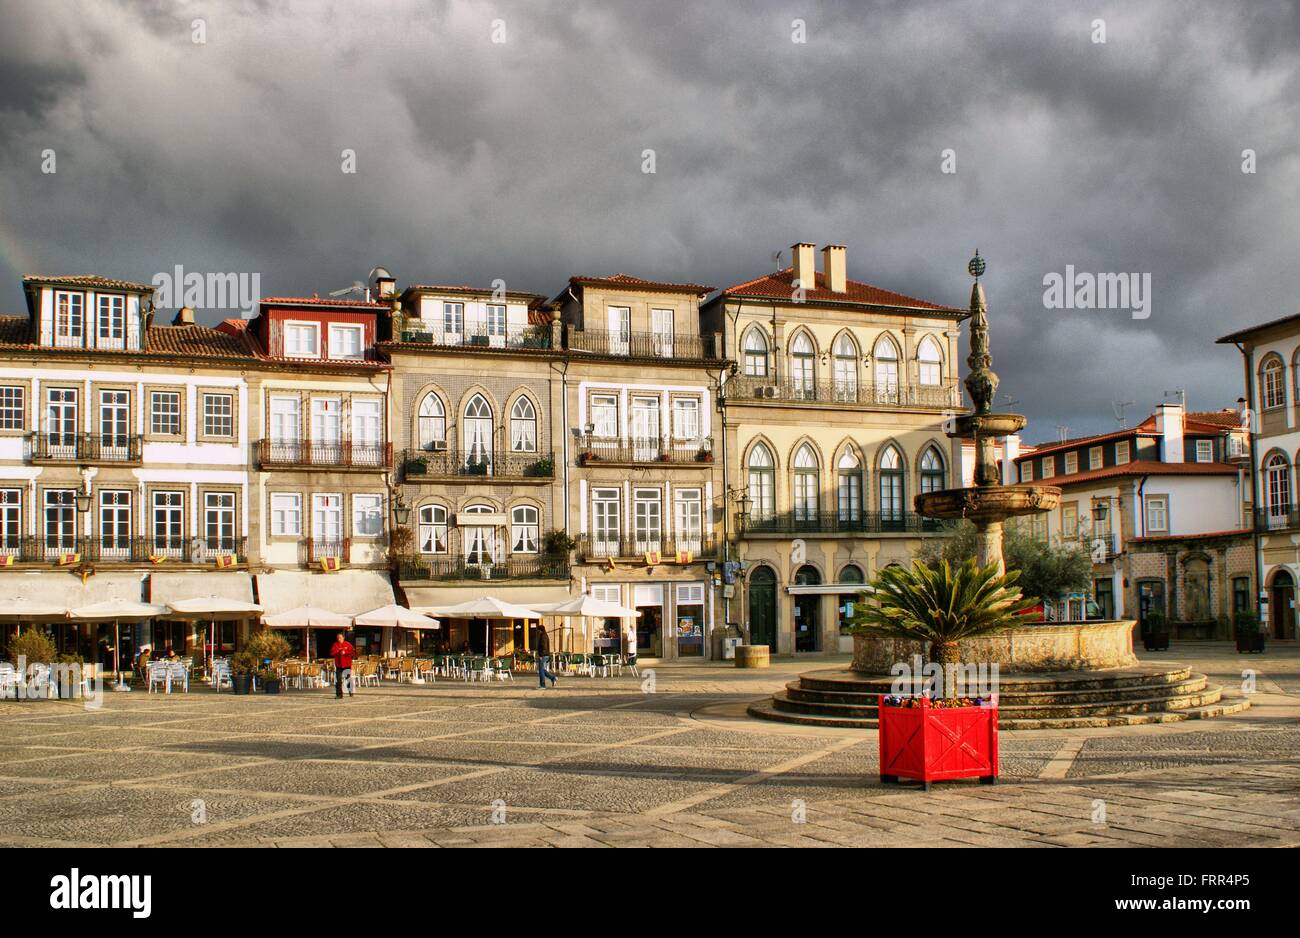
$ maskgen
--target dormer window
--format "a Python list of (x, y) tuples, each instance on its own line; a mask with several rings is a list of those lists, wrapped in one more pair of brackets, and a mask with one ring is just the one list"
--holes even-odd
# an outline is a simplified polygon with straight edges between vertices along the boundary
[(1075, 474), (1078, 470), (1078, 453), (1073, 451), (1065, 453), (1064, 460), (1064, 470), (1065, 474)]
[(359, 324), (330, 324), (328, 338), (329, 342), (328, 351), (330, 359), (359, 359), (364, 358), (364, 327)]
[(126, 328), (126, 320), (125, 297), (121, 295), (98, 295), (97, 300), (97, 346), (101, 348), (123, 348), (125, 344)]
[(306, 322), (286, 322), (284, 328), (284, 355), (294, 357), (320, 357), (320, 328), (318, 324)]
[(77, 292), (55, 292), (55, 345), (59, 347), (81, 347), (84, 343), (84, 294)]

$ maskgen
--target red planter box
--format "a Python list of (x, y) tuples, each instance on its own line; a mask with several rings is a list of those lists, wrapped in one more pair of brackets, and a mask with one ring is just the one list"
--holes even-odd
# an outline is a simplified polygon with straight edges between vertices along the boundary
[(916, 707), (888, 706), (883, 695), (878, 698), (880, 773), (882, 782), (897, 782), (900, 777), (921, 780), (928, 792), (931, 782), (959, 778), (978, 777), (983, 784), (994, 784), (998, 775), (998, 711), (996, 706), (933, 707), (929, 699), (921, 699)]

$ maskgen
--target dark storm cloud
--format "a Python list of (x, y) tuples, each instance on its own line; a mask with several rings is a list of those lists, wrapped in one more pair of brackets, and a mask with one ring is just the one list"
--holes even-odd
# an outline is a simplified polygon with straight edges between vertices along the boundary
[[(181, 4), (147, 1), (73, 4), (0, 3), (0, 292), (12, 312), (21, 309), (19, 273), (91, 271), (145, 279), (178, 263), (195, 270), (259, 271), (268, 294), (338, 290), (383, 262), (403, 281), (491, 282), (553, 294), (571, 273), (629, 273), (725, 285), (766, 271), (771, 253), (801, 239), (848, 244), (849, 276), (939, 302), (966, 304), (965, 261), (977, 245), (988, 258), (995, 356), (1004, 391), (1032, 415), (1031, 439), (1110, 427), (1111, 400), (1135, 400), (1138, 417), (1166, 391), (1184, 387), (1194, 408), (1230, 405), (1240, 392), (1240, 362), (1212, 339), (1238, 325), (1300, 311), (1296, 202), (1300, 192), (1300, 9), (1287, 2), (963, 3), (704, 3), (486, 2)], [(1069, 264), (1084, 272), (1149, 271), (1155, 289), (1151, 319), (1135, 321), (1125, 312), (1045, 310), (1042, 277)], [(1259, 152), (1258, 175), (1239, 172), (1244, 148)], [(59, 173), (40, 174), (40, 152), (58, 152)], [(356, 150), (358, 174), (340, 173), (342, 150)], [(940, 152), (957, 151), (957, 174), (940, 173)], [(190, 42), (193, 18), (206, 19), (207, 44)], [(807, 44), (791, 43), (792, 20), (806, 21)], [(644, 149), (656, 150), (657, 173), (640, 173)], [(1106, 20), (1107, 43), (1089, 41), (1095, 18)], [(496, 18), (505, 20), (506, 43), (489, 41)]]

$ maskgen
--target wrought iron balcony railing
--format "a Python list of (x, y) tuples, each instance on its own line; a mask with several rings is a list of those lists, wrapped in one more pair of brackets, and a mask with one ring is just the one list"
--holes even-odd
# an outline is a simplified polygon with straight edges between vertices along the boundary
[(1257, 508), (1254, 512), (1254, 526), (1256, 531), (1260, 533), (1277, 532), (1288, 532), (1300, 530), (1300, 506), (1293, 504), (1273, 505)]
[(146, 536), (121, 536), (102, 533), (91, 537), (28, 536), (20, 537), (0, 537), (0, 557), (13, 557), (13, 563), (77, 563), (124, 564), (165, 563), (204, 564), (216, 562), (220, 558), (234, 557), (234, 564), (245, 564), (247, 560), (245, 537), (158, 538)]
[(756, 402), (837, 404), (870, 407), (907, 407), (948, 408), (961, 406), (961, 389), (955, 382), (933, 385), (878, 384), (867, 382), (837, 382), (825, 383), (785, 379), (779, 382), (768, 376), (738, 376), (730, 379), (725, 386), (727, 399), (736, 403)]
[(434, 323), (408, 319), (400, 335), (400, 341), (409, 344), (450, 347), (497, 349), (544, 350), (558, 348), (558, 325), (535, 325), (488, 330), (486, 326), (474, 326), (468, 329), (448, 330)]
[(942, 533), (951, 529), (953, 523), (909, 512), (887, 513), (871, 512), (851, 513), (829, 512), (785, 512), (767, 516), (736, 517), (739, 536), (770, 535), (914, 533)]
[(390, 443), (342, 441), (325, 443), (302, 440), (261, 439), (259, 443), (259, 466), (268, 469), (326, 468), (333, 469), (386, 469), (392, 466), (392, 447)]
[(568, 335), (568, 346), (570, 350), (605, 356), (647, 359), (698, 361), (721, 360), (717, 334), (700, 336), (659, 333), (626, 333), (615, 331), (599, 331), (569, 330)]
[(580, 441), (577, 456), (579, 465), (588, 465), (604, 463), (625, 464), (645, 464), (694, 465), (709, 464), (714, 461), (711, 440), (706, 439), (687, 442), (672, 442), (657, 438), (638, 440), (605, 439), (594, 437), (588, 437)]
[(555, 473), (553, 452), (493, 452), (484, 450), (454, 451), (404, 450), (400, 461), (404, 481), (415, 482), (449, 479), (472, 481), (476, 478), (485, 481), (553, 480)]
[(692, 560), (717, 557), (718, 551), (718, 539), (712, 534), (668, 534), (618, 535), (583, 535), (578, 538), (578, 555), (588, 558), (641, 558), (650, 553), (658, 553), (663, 562), (674, 562), (679, 552), (690, 553)]
[(566, 580), (570, 577), (567, 557), (548, 555), (531, 556), (514, 554), (500, 561), (490, 561), (477, 557), (437, 555), (416, 555), (403, 557), (397, 561), (398, 579), (405, 581), (432, 580), (437, 581), (547, 579)]
[(304, 566), (314, 566), (319, 564), (323, 561), (335, 560), (342, 564), (346, 564), (349, 560), (351, 544), (351, 539), (347, 537), (335, 538), (321, 538), (309, 537), (299, 541), (299, 553), (300, 563)]
[(31, 457), (33, 461), (47, 462), (132, 464), (141, 462), (142, 437), (138, 435), (106, 434), (101, 433), (83, 434), (72, 434), (40, 432), (32, 435)]

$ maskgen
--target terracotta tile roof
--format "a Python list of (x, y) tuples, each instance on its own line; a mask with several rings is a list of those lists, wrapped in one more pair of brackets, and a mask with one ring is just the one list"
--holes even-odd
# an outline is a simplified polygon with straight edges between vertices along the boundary
[(31, 330), (31, 320), (25, 316), (6, 316), (0, 318), (0, 347), (9, 348), (26, 348), (30, 346)]
[(1130, 428), (1116, 431), (1060, 441), (1038, 443), (1034, 455), (1045, 455), (1076, 447), (1094, 444), (1136, 436), (1155, 437), (1159, 435), (1153, 431), (1139, 428)]
[(146, 352), (152, 354), (164, 354), (187, 358), (256, 358), (256, 352), (246, 335), (234, 334), (198, 324), (156, 325), (149, 327), (146, 333)]
[(1251, 529), (1236, 529), (1223, 531), (1176, 535), (1151, 535), (1131, 538), (1129, 543), (1161, 542), (1211, 538), (1235, 536), (1248, 536), (1253, 533)]
[[(846, 280), (846, 290), (839, 294), (826, 288), (824, 275), (818, 272), (815, 276), (815, 289), (806, 290), (806, 299), (810, 301), (859, 304), (883, 307), (931, 310), (965, 316), (970, 315), (968, 310), (944, 306), (883, 289), (855, 280)], [(721, 296), (791, 299), (793, 291), (793, 266), (744, 283), (725, 288)]]
[(259, 301), (262, 306), (320, 306), (343, 307), (360, 307), (368, 309), (387, 309), (388, 305), (380, 302), (315, 296), (313, 297), (264, 297)]
[(77, 286), (79, 287), (113, 289), (149, 293), (153, 293), (154, 286), (130, 281), (94, 275), (61, 275), (57, 276), (23, 275), (24, 284), (43, 284)]
[(1168, 463), (1152, 460), (1138, 460), (1123, 465), (1109, 466), (1096, 470), (1088, 470), (1068, 475), (1058, 475), (1036, 480), (1032, 483), (1053, 486), (1067, 486), (1111, 478), (1156, 475), (1236, 475), (1238, 471), (1236, 466), (1225, 463)]
[[(414, 292), (427, 292), (452, 295), (479, 296), (490, 296), (496, 292), (494, 288), (488, 287), (475, 287), (467, 285), (432, 284), (414, 284), (407, 287), (401, 295), (405, 296)], [(505, 297), (518, 301), (527, 301), (530, 305), (536, 302), (541, 302), (547, 300), (545, 296), (524, 291), (502, 291)]]
[(606, 277), (575, 276), (570, 278), (569, 284), (582, 287), (589, 286), (652, 292), (686, 293), (698, 296), (714, 292), (715, 287), (691, 283), (679, 283), (648, 280), (621, 273)]
[(1225, 428), (1239, 429), (1242, 425), (1242, 418), (1240, 412), (1231, 408), (1225, 408), (1221, 410), (1206, 412), (1191, 412), (1186, 415), (1188, 420), (1203, 424)]

